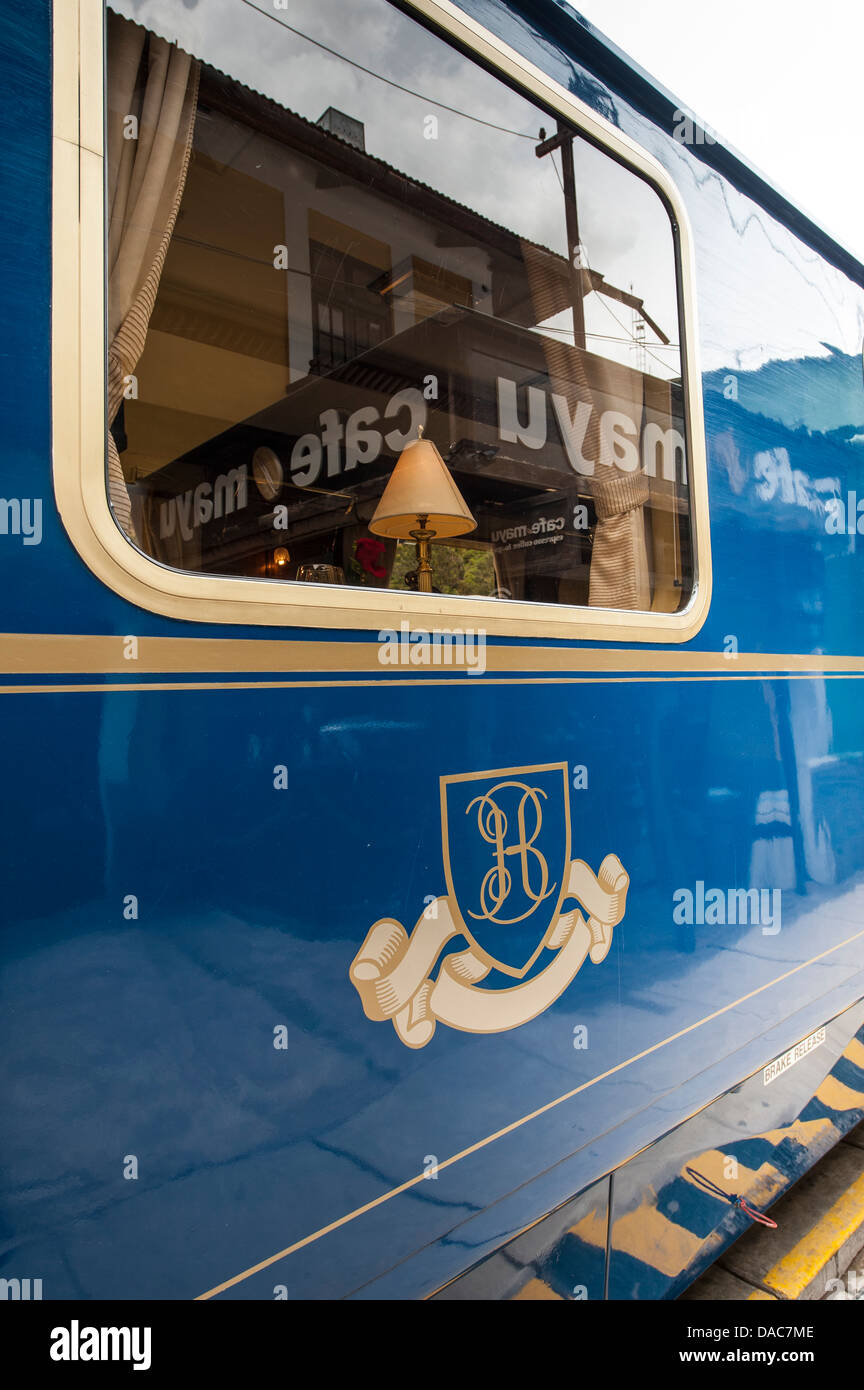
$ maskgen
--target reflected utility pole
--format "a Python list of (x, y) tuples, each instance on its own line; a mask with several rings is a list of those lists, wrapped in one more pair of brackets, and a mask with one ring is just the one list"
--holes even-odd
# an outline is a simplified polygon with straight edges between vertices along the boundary
[(584, 283), (573, 155), (573, 144), (576, 134), (562, 122), (557, 121), (557, 135), (543, 140), (535, 147), (535, 154), (541, 158), (557, 149), (561, 151), (563, 185), (568, 253), (567, 260), (571, 294), (574, 342), (576, 346), (585, 349), (586, 343), (584, 308)]

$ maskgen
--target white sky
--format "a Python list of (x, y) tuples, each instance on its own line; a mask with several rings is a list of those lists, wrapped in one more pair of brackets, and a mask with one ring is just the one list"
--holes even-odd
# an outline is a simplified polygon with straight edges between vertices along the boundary
[(575, 0), (573, 6), (714, 129), (825, 229), (864, 261), (864, 159), (862, 155), (862, 56), (864, 52), (864, 3), (860, 0), (732, 0), (685, 5), (679, 0)]

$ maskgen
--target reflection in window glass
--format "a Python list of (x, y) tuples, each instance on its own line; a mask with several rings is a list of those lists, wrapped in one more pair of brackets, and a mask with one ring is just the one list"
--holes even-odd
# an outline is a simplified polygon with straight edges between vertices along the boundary
[[(673, 233), (665, 206), (645, 181), (383, 0), (294, 0), (289, 11), (261, 12), (232, 0), (187, 8), (178, 0), (119, 0), (108, 13), (109, 416), (108, 481), (115, 516), (143, 549), (163, 563), (189, 571), (670, 612), (685, 604), (693, 584)], [(423, 434), (424, 449), (403, 454)]]

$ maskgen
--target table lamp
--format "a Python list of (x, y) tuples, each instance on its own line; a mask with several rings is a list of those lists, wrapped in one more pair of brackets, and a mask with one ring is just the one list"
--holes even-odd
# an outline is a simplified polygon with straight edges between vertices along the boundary
[(477, 525), (434, 442), (424, 438), (421, 425), (417, 438), (404, 447), (368, 527), (375, 534), (394, 539), (414, 539), (418, 547), (417, 586), (420, 592), (432, 592), (432, 567), (430, 561), (430, 541), (434, 538), (452, 538), (473, 531)]

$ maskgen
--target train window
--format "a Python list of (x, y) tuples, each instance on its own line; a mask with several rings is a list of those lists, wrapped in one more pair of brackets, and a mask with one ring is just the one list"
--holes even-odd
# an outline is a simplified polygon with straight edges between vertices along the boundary
[(646, 177), (607, 152), (578, 125), (504, 81), (388, 0), (295, 0), (286, 8), (217, 0), (199, 8), (160, 0), (114, 0), (107, 13), (108, 489), (115, 520), (146, 555), (178, 571), (279, 582), (287, 604), (307, 585), (399, 591), (534, 604), (673, 615), (688, 608), (696, 577), (689, 425), (675, 227), (666, 200)]

